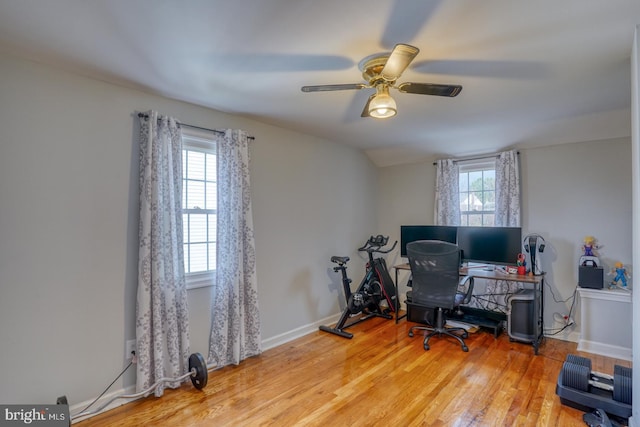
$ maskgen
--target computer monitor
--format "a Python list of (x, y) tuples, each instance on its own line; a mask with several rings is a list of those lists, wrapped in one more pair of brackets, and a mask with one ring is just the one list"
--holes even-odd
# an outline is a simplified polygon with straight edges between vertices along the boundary
[(420, 225), (402, 225), (401, 228), (400, 249), (402, 257), (407, 257), (406, 246), (408, 243), (419, 240), (439, 240), (455, 244), (457, 237), (457, 227), (453, 226)]
[(522, 240), (520, 227), (472, 227), (462, 226), (457, 228), (457, 243), (462, 252), (462, 257), (464, 262), (473, 262), (504, 265), (517, 265), (518, 254), (522, 252)]

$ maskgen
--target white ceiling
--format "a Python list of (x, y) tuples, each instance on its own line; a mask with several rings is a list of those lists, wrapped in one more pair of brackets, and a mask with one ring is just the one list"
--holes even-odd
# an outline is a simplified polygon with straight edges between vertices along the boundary
[[(0, 0), (0, 51), (16, 54), (88, 75), (314, 135), (365, 150), (378, 166), (416, 161), (429, 156), (472, 156), (516, 146), (521, 147), (630, 136), (630, 53), (635, 25), (640, 24), (640, 0), (447, 0), (315, 0)], [(303, 93), (299, 87), (309, 85), (363, 82), (357, 63), (371, 54), (390, 51), (396, 43), (408, 43), (422, 50), (398, 81), (462, 84), (462, 94), (452, 98), (391, 92), (398, 105), (398, 116), (385, 120), (359, 117), (371, 90)]]

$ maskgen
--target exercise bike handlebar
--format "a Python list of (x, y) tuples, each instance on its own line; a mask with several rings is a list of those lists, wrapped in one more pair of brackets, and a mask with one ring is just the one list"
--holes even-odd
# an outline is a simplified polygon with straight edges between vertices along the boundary
[(362, 247), (358, 248), (358, 251), (365, 251), (369, 253), (388, 253), (392, 251), (397, 246), (397, 241), (395, 241), (391, 248), (385, 250), (381, 249), (383, 246), (387, 245), (389, 237), (387, 236), (378, 235), (376, 236), (371, 236), (367, 241)]

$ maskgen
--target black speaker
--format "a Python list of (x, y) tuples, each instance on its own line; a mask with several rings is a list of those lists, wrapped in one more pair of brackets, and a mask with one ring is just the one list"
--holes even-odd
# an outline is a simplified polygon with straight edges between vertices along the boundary
[(521, 290), (508, 297), (507, 302), (508, 306), (507, 321), (507, 331), (510, 338), (514, 340), (526, 342), (534, 342), (540, 336), (540, 326), (539, 321), (540, 311), (538, 301), (535, 297), (535, 291), (529, 289), (525, 290)]
[(583, 288), (602, 289), (604, 282), (604, 272), (602, 267), (586, 266), (579, 266), (579, 276), (578, 285)]

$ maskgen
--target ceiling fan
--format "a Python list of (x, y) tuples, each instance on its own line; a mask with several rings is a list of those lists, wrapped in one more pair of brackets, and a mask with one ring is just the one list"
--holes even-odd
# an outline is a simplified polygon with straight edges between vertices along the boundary
[(304, 86), (300, 89), (304, 92), (313, 92), (347, 90), (357, 90), (375, 87), (376, 93), (370, 96), (362, 112), (361, 117), (387, 118), (396, 115), (397, 111), (396, 101), (389, 95), (389, 89), (396, 89), (403, 93), (452, 97), (458, 96), (463, 87), (459, 85), (453, 85), (407, 82), (396, 85), (397, 81), (419, 52), (419, 48), (406, 44), (397, 44), (390, 53), (377, 54), (367, 57), (360, 62), (359, 66), (366, 83)]

